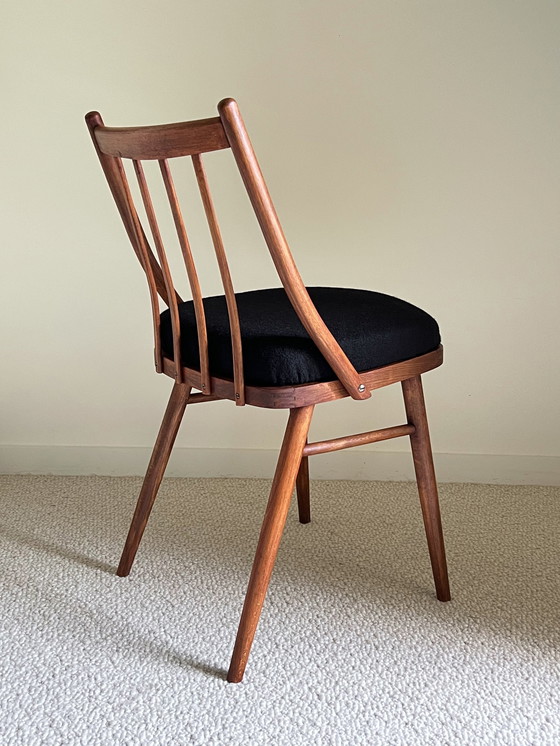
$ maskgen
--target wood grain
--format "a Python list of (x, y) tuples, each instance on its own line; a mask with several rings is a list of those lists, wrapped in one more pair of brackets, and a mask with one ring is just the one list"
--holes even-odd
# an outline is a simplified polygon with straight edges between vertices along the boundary
[(291, 410), (262, 526), (234, 649), (227, 678), (229, 682), (238, 682), (242, 680), (246, 665), (275, 561), (284, 527), (304, 444), (306, 439), (314, 407), (308, 407)]
[(359, 399), (369, 398), (370, 392), (365, 386), (361, 390), (362, 379), (320, 316), (311, 299), (295, 263), (277, 215), (236, 102), (232, 99), (226, 99), (220, 102), (218, 109), (233, 153), (278, 274), (289, 298), (301, 322), (352, 398)]
[(96, 138), (100, 151), (109, 156), (139, 160), (159, 160), (186, 156), (228, 148), (229, 144), (220, 117), (161, 125), (137, 127), (114, 128), (99, 126), (96, 131)]
[(307, 444), (304, 448), (304, 456), (308, 456), (340, 450), (395, 438), (414, 434), (415, 430), (413, 425), (408, 424), (370, 431)]
[(181, 363), (181, 330), (177, 298), (170, 269), (153, 204), (141, 162), (134, 159), (133, 163), (139, 186), (142, 199), (159, 260), (170, 304), (169, 305), (173, 343), (174, 358), (177, 362), (175, 373), (175, 379), (178, 384), (183, 383), (183, 371)]
[(169, 165), (167, 160), (160, 160), (159, 164), (165, 188), (174, 222), (192, 295), (197, 329), (197, 333), (201, 371), (201, 389), (203, 394), (210, 395), (211, 389), (208, 350), (207, 328), (201, 288), (185, 225)]
[(450, 592), (436, 480), (433, 462), (429, 431), (425, 408), (422, 383), (419, 375), (401, 382), (408, 421), (415, 429), (410, 437), (418, 488), (437, 597), (441, 601), (450, 601)]
[(241, 406), (245, 404), (243, 361), (240, 325), (237, 304), (230, 271), (218, 221), (201, 157), (200, 155), (193, 155), (192, 159), (195, 173), (209, 227), (225, 295), (230, 329), (233, 363), (234, 385), (234, 393), (236, 404)]
[(173, 387), (169, 401), (164, 415), (139, 496), (136, 508), (125, 544), (116, 574), (122, 577), (129, 574), (161, 483), (184, 413), (189, 398), (190, 386), (176, 383)]
[[(246, 404), (266, 408), (294, 408), (337, 400), (350, 396), (340, 381), (334, 381), (283, 387), (258, 387), (245, 385)], [(440, 345), (438, 349), (424, 355), (391, 365), (361, 373), (361, 377), (370, 391), (389, 385), (428, 371), (440, 366), (443, 361), (443, 349)], [(221, 398), (235, 401), (235, 389), (232, 380), (212, 377), (211, 382), (213, 392)], [(184, 368), (184, 380), (197, 389), (201, 388), (200, 372), (194, 369)], [(163, 372), (173, 378), (175, 377), (175, 362), (164, 357), (163, 364)]]
[(310, 501), (309, 461), (307, 456), (303, 456), (299, 468), (296, 479), (296, 492), (298, 504), (298, 513), (299, 523), (306, 524), (311, 521)]
[(123, 165), (120, 159), (109, 157), (100, 150), (96, 135), (104, 125), (101, 115), (94, 111), (86, 114), (86, 123), (102, 168), (133, 249), (146, 275), (150, 297), (154, 338), (154, 354), (156, 371), (160, 374), (163, 370), (159, 329), (160, 320), (158, 294), (168, 306), (170, 302), (161, 269), (150, 247), (139, 220), (130, 192)]

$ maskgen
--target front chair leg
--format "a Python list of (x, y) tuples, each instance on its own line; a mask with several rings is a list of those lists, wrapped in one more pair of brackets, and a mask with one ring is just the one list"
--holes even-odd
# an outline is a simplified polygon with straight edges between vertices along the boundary
[(417, 376), (403, 381), (402, 386), (408, 422), (415, 426), (415, 432), (410, 437), (417, 482), (437, 597), (441, 601), (450, 601), (450, 592), (438, 497), (437, 485), (434, 468), (421, 377)]
[(285, 522), (313, 411), (313, 405), (291, 410), (279, 457), (263, 522), (232, 657), (227, 677), (228, 682), (236, 683), (242, 680), (277, 554)]
[(191, 388), (186, 384), (175, 383), (164, 415), (139, 496), (135, 511), (117, 571), (118, 576), (124, 577), (129, 574), (160, 485), (183, 417), (190, 393)]

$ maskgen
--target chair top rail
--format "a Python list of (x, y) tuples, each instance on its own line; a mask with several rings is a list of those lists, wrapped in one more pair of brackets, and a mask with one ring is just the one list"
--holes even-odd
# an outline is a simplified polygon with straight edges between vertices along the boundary
[(139, 160), (157, 160), (194, 155), (230, 147), (220, 117), (152, 126), (116, 128), (101, 126), (95, 127), (95, 135), (100, 151), (109, 156)]

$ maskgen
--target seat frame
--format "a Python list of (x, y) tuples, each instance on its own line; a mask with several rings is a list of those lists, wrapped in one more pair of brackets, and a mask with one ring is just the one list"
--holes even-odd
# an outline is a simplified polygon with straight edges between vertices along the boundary
[[(449, 585), (438, 497), (421, 377), (444, 362), (442, 346), (426, 354), (366, 372), (358, 373), (321, 318), (309, 296), (286, 241), (236, 102), (227, 98), (218, 105), (219, 117), (174, 124), (147, 127), (107, 128), (98, 112), (91, 112), (85, 117), (92, 139), (127, 233), (148, 280), (153, 320), (156, 370), (175, 380), (140, 493), (117, 572), (120, 577), (129, 574), (160, 485), (187, 405), (226, 399), (241, 405), (290, 410), (262, 526), (227, 678), (231, 683), (242, 680), (282, 536), (292, 495), (296, 487), (300, 523), (310, 522), (309, 456), (404, 436), (409, 436), (437, 598), (442, 602), (450, 599)], [(336, 375), (333, 381), (278, 387), (247, 386), (244, 382), (241, 332), (234, 292), (222, 238), (201, 157), (203, 153), (231, 148), (281, 281), (298, 317)], [(218, 378), (211, 375), (203, 298), (168, 159), (191, 156), (218, 263), (228, 309), (233, 352), (233, 379)], [(311, 443), (307, 442), (314, 405), (350, 396), (358, 401), (369, 398), (373, 390), (398, 382), (402, 385), (407, 422), (397, 426)], [(195, 309), (200, 358), (200, 371), (182, 365), (178, 305), (182, 301), (175, 287), (141, 161), (158, 160), (185, 265)], [(153, 253), (134, 203), (121, 159), (132, 159), (157, 256)], [(163, 356), (159, 331), (160, 299), (170, 308), (174, 359)]]

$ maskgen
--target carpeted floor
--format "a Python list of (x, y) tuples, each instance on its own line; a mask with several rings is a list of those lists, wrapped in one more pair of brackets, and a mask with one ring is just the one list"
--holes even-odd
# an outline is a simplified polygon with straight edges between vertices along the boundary
[(0, 651), (0, 743), (4, 746), (229, 744), (233, 745), (366, 744), (509, 744), (560, 744), (560, 489), (442, 484), (441, 499), (454, 601), (443, 605), (435, 599), (415, 486), (407, 483), (315, 482), (312, 488), (313, 523), (303, 527), (291, 513), (243, 684), (226, 684), (225, 678), (268, 490), (265, 480), (165, 480), (131, 576), (122, 580), (113, 575), (141, 480), (134, 478), (0, 476)]

